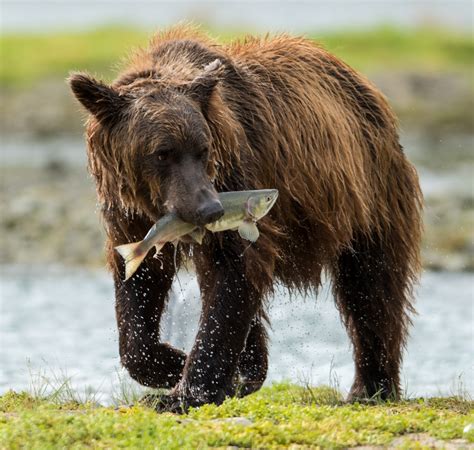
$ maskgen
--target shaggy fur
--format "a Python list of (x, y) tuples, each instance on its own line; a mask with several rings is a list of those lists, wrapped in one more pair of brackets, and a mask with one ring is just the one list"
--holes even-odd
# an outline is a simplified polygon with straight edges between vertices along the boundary
[[(80, 73), (71, 77), (71, 86), (77, 98), (92, 113), (86, 129), (90, 170), (95, 179), (108, 235), (107, 247), (108, 261), (115, 278), (121, 361), (137, 381), (151, 387), (174, 387), (164, 408), (219, 402), (235, 392), (236, 380), (241, 383), (241, 393), (246, 394), (258, 389), (265, 379), (267, 364), (267, 339), (265, 329), (265, 301), (277, 280), (290, 288), (310, 293), (318, 289), (324, 267), (331, 274), (336, 302), (354, 347), (356, 375), (350, 398), (380, 395), (384, 398), (399, 394), (399, 368), (412, 310), (411, 291), (420, 269), (421, 194), (415, 169), (407, 160), (399, 143), (396, 119), (382, 94), (364, 77), (311, 41), (285, 35), (269, 38), (249, 38), (226, 46), (217, 44), (189, 27), (177, 27), (154, 37), (149, 46), (133, 55), (126, 70), (110, 87)], [(203, 299), (203, 310), (195, 346), (188, 356), (159, 341), (159, 323), (174, 273), (170, 246), (166, 246), (162, 262), (149, 256), (133, 279), (123, 283), (123, 263), (112, 247), (142, 238), (153, 221), (166, 211), (164, 204), (172, 181), (166, 181), (153, 166), (153, 153), (171, 137), (182, 136), (206, 127), (209, 152), (206, 171), (217, 191), (268, 188), (278, 188), (280, 196), (270, 215), (261, 221), (261, 238), (243, 253), (245, 246), (235, 232), (207, 234), (203, 245), (194, 247), (194, 258)], [(205, 127), (195, 121), (195, 110), (205, 118)]]

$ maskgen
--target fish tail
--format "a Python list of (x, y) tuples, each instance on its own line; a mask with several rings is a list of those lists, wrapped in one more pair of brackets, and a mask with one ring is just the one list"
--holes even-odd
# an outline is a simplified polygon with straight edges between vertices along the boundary
[(120, 255), (121, 255), (125, 262), (125, 281), (129, 279), (136, 271), (146, 256), (147, 252), (140, 251), (139, 245), (140, 247), (141, 242), (135, 242), (114, 247)]

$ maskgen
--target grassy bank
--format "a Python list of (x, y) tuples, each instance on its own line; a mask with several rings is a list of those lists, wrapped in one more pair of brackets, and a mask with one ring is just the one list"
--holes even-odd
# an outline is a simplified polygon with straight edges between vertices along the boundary
[[(93, 31), (44, 34), (11, 34), (0, 36), (0, 43), (2, 63), (0, 67), (0, 82), (4, 87), (25, 88), (45, 78), (64, 78), (70, 70), (79, 69), (99, 73), (110, 80), (116, 72), (117, 62), (131, 49), (139, 45), (144, 45), (152, 33), (134, 29), (114, 26), (116, 27), (103, 27)], [(460, 34), (442, 29), (428, 27), (415, 30), (406, 30), (387, 27), (380, 27), (372, 30), (323, 33), (312, 32), (305, 34), (316, 40), (357, 68), (366, 71), (376, 70), (380, 68), (398, 70), (402, 69), (434, 71), (449, 68), (453, 70), (470, 70), (472, 66), (471, 56), (474, 49), (473, 41), (468, 34)], [(243, 31), (233, 33), (210, 29), (211, 34), (223, 42), (245, 35)]]
[(189, 449), (215, 447), (274, 448), (345, 448), (363, 445), (378, 446), (393, 444), (406, 448), (427, 448), (417, 441), (428, 442), (431, 447), (443, 447), (447, 440), (463, 439), (457, 444), (464, 445), (474, 442), (474, 429), (465, 429), (474, 420), (474, 406), (472, 402), (458, 398), (428, 399), (413, 400), (389, 404), (363, 405), (359, 404), (349, 405), (343, 404), (338, 393), (329, 388), (305, 388), (280, 383), (243, 399), (230, 399), (220, 406), (209, 405), (190, 411), (187, 415), (159, 414), (142, 406), (111, 408), (92, 404), (60, 403), (46, 399), (36, 399), (27, 394), (8, 393), (0, 398), (0, 448), (130, 448)]

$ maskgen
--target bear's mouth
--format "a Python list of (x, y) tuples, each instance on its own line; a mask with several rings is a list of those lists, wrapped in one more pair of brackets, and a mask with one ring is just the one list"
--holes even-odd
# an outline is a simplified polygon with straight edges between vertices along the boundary
[(175, 210), (174, 204), (169, 200), (166, 200), (163, 205), (166, 211), (171, 212)]

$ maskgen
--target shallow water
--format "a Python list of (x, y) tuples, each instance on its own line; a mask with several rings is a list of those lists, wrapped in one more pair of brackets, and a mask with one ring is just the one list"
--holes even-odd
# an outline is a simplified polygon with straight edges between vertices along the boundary
[[(2, 268), (0, 280), (1, 309), (0, 330), (0, 394), (11, 388), (17, 390), (28, 388), (32, 372), (45, 371), (49, 377), (71, 376), (73, 387), (82, 392), (89, 386), (100, 393), (100, 401), (107, 402), (118, 383), (119, 376), (126, 376), (119, 367), (117, 333), (115, 324), (112, 285), (109, 275), (100, 271), (50, 269), (46, 270), (17, 268)], [(474, 276), (466, 273), (425, 273), (417, 293), (417, 307), (419, 314), (415, 319), (406, 354), (402, 377), (407, 394), (411, 396), (449, 394), (458, 392), (460, 381), (470, 394), (474, 394), (473, 371), (473, 312)], [(353, 365), (349, 342), (332, 301), (328, 286), (324, 286), (317, 299), (294, 296), (290, 299), (285, 289), (279, 289), (270, 309), (272, 328), (270, 333), (271, 345), (268, 381), (287, 379), (294, 381), (309, 381), (315, 384), (336, 383), (345, 393), (349, 389), (353, 374)], [(163, 338), (184, 349), (189, 349), (195, 334), (200, 303), (195, 277), (182, 272), (174, 288), (163, 324)]]

